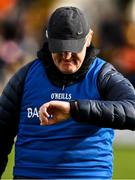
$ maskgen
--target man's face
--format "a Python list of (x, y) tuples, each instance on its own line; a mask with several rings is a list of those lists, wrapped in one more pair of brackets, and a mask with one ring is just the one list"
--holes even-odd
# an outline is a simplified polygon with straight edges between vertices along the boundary
[(76, 53), (70, 52), (53, 53), (52, 52), (52, 56), (54, 63), (59, 70), (64, 74), (71, 74), (76, 72), (81, 66), (84, 60), (86, 54), (86, 50), (87, 48), (90, 44), (90, 42), (91, 38), (87, 38), (83, 48), (81, 52)]
[(86, 52), (86, 48), (82, 48), (84, 49), (81, 52), (77, 53), (68, 52), (56, 53), (52, 53), (52, 56), (54, 63), (56, 66), (62, 73), (67, 74), (71, 74), (76, 72), (81, 66), (84, 60)]

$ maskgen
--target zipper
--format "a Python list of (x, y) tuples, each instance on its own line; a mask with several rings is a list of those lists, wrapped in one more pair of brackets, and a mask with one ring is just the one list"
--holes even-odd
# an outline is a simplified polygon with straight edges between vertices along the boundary
[(65, 89), (65, 84), (63, 84), (62, 87), (62, 91), (66, 90)]
[(63, 80), (62, 85), (62, 91), (64, 91), (67, 83), (66, 77), (64, 75), (62, 82)]

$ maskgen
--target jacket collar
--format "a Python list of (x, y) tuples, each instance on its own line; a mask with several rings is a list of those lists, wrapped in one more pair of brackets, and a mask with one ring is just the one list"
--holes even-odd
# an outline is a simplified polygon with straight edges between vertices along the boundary
[(66, 75), (59, 71), (58, 69), (53, 62), (51, 54), (48, 48), (48, 43), (44, 43), (43, 47), (38, 51), (37, 56), (41, 61), (46, 69), (47, 75), (49, 79), (53, 84), (57, 86), (62, 87), (68, 86), (82, 80), (85, 76), (94, 60), (99, 52), (99, 50), (98, 50), (92, 45), (88, 48), (87, 49), (86, 55), (83, 63), (80, 69), (76, 72), (72, 74)]

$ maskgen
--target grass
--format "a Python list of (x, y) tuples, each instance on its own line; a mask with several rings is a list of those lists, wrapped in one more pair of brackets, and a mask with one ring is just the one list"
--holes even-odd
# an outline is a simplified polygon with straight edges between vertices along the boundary
[(116, 148), (115, 146), (114, 151), (114, 172), (113, 179), (135, 179), (135, 147), (133, 148), (134, 147), (126, 148), (128, 147), (124, 147)]
[[(117, 148), (115, 145), (114, 150), (114, 172), (113, 179), (135, 179), (135, 147), (133, 148), (121, 147)], [(2, 179), (12, 179), (12, 171), (14, 155), (14, 148), (9, 156), (9, 161), (6, 169), (2, 177)]]
[(14, 149), (13, 147), (11, 154), (10, 153), (9, 158), (7, 166), (5, 171), (1, 179), (13, 179), (12, 172), (14, 161)]

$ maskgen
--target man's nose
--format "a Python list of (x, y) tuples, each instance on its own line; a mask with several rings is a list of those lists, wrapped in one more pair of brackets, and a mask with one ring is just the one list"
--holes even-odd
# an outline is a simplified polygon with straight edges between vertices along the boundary
[(67, 51), (62, 53), (63, 58), (68, 60), (69, 59), (71, 58), (72, 54), (72, 52), (69, 52)]

